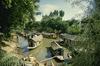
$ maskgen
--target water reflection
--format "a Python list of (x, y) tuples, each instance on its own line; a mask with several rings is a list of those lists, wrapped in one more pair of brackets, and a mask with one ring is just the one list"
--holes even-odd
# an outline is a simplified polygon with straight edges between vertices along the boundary
[[(49, 58), (53, 56), (52, 55), (50, 51), (49, 52), (50, 43), (56, 39), (50, 39), (44, 38), (41, 44), (41, 45), (34, 49), (30, 50), (29, 51), (29, 55), (37, 58), (38, 61), (41, 61)], [(56, 66), (62, 66), (64, 64), (62, 62), (58, 62), (54, 60), (56, 59), (52, 59), (52, 60), (45, 61), (49, 64), (51, 64), (52, 61)], [(29, 43), (25, 41), (27, 40), (22, 37), (20, 37), (20, 41), (19, 39), (20, 44), (25, 44), (26, 43), (24, 42)], [(22, 46), (24, 45), (20, 45)], [(44, 61), (44, 63), (45, 63), (45, 62)]]

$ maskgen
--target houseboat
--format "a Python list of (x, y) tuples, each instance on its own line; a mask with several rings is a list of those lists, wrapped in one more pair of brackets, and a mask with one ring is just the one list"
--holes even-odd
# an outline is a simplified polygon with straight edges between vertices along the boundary
[(43, 39), (43, 36), (40, 34), (32, 34), (34, 35), (30, 35), (28, 40), (29, 44), (29, 48), (28, 46), (29, 49), (33, 49), (39, 46), (41, 43)]
[(42, 34), (45, 38), (49, 38), (56, 39), (57, 38), (57, 34), (55, 33), (50, 33), (42, 32)]
[[(82, 51), (86, 51), (84, 49), (86, 48), (82, 49), (84, 48), (82, 46), (78, 46), (78, 44), (85, 44), (86, 40), (88, 40), (88, 38), (79, 36), (80, 35), (72, 35), (64, 33), (65, 34), (60, 34), (60, 38), (63, 40), (59, 42), (60, 44), (60, 45), (70, 48), (71, 52), (72, 51), (74, 55), (80, 53)], [(63, 42), (63, 43), (62, 44), (62, 42)]]
[(63, 54), (64, 52), (63, 48), (55, 41), (51, 42), (51, 52), (53, 56), (56, 56), (56, 58), (62, 61), (64, 60)]

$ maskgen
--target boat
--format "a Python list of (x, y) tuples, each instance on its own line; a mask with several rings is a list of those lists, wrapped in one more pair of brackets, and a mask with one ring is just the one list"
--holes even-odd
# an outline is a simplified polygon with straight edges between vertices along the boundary
[(62, 61), (64, 60), (63, 54), (64, 52), (63, 48), (55, 41), (51, 42), (51, 52), (53, 56), (56, 56), (56, 58)]
[(29, 45), (28, 49), (33, 49), (39, 46), (41, 43), (43, 39), (43, 36), (40, 34), (37, 34), (29, 36), (28, 43), (29, 41)]

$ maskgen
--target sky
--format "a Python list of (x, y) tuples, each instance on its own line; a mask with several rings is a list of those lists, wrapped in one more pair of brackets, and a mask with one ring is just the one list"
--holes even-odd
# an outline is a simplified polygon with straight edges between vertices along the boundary
[[(65, 14), (63, 18), (63, 20), (68, 20), (74, 18), (78, 19), (82, 18), (84, 13), (84, 9), (81, 9), (81, 8), (77, 6), (78, 7), (73, 7), (71, 3), (70, 2), (66, 2), (66, 0), (40, 0), (39, 7), (39, 11), (43, 14), (36, 16), (35, 15), (36, 21), (40, 21), (42, 17), (42, 15), (46, 15), (47, 14), (48, 15), (51, 11), (58, 10), (62, 10), (66, 13)], [(86, 3), (84, 2), (82, 3), (86, 5)], [(71, 1), (72, 0), (70, 0), (70, 1)]]

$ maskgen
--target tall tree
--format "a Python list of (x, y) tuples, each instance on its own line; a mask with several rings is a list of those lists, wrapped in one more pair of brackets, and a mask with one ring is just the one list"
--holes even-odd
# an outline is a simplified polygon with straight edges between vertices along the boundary
[(52, 12), (50, 12), (49, 16), (53, 18), (62, 18), (64, 15), (64, 11), (62, 10), (58, 11), (60, 10), (55, 10)]
[(97, 5), (95, 13), (94, 12), (93, 16), (91, 16), (87, 17), (85, 21), (83, 22), (87, 24), (83, 24), (85, 25), (84, 29), (85, 27), (84, 32), (82, 36), (84, 36), (88, 38), (85, 42), (85, 43), (78, 44), (78, 46), (81, 46), (79, 47), (84, 48), (82, 52), (74, 58), (73, 66), (100, 66), (100, 58), (99, 60), (100, 56), (100, 40), (99, 42), (100, 38), (100, 28), (99, 30), (100, 26), (100, 18), (99, 20), (100, 16), (100, 9), (98, 9), (100, 5), (100, 1), (98, 0), (94, 0), (96, 1), (96, 5)]
[(60, 10), (59, 13), (60, 17), (63, 17), (64, 15), (64, 11)]
[[(34, 21), (34, 16), (36, 9), (37, 11), (38, 5), (39, 0), (0, 0), (0, 32), (2, 32), (6, 34), (10, 33), (12, 31), (17, 31), (15, 30), (19, 31), (24, 30), (26, 23), (31, 22), (29, 21)], [(1, 46), (1, 39), (0, 41), (0, 66), (22, 66), (21, 60), (17, 57), (16, 57), (17, 55), (13, 53), (12, 54), (10, 53), (11, 54), (2, 51)]]
[(0, 0), (0, 18), (1, 16), (0, 20), (0, 24), (1, 28), (0, 31), (5, 32), (3, 33), (7, 33), (13, 30), (20, 30), (18, 29), (23, 30), (25, 28), (25, 24), (30, 21), (34, 21), (34, 15), (35, 11), (37, 8), (38, 7), (37, 2), (39, 2), (39, 0)]

